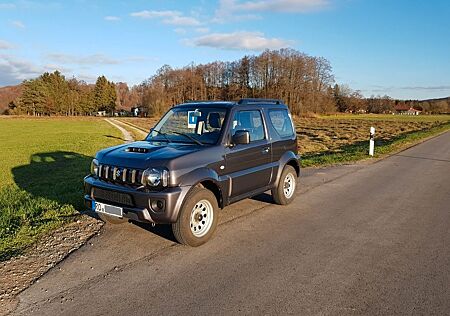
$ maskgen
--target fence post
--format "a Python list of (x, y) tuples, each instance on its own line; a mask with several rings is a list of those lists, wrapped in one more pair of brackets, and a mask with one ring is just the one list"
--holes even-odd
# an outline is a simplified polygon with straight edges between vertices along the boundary
[(370, 156), (374, 156), (374, 141), (375, 129), (374, 127), (370, 127), (370, 131), (369, 148), (369, 154)]

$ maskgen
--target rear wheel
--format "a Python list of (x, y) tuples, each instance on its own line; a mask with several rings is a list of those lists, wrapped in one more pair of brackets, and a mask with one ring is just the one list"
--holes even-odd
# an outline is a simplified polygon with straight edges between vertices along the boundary
[(209, 240), (213, 234), (217, 226), (218, 220), (217, 212), (218, 206), (216, 198), (212, 192), (203, 188), (194, 187), (185, 198), (185, 200), (179, 214), (176, 222), (172, 224), (172, 230), (177, 241), (183, 244), (195, 247), (203, 244)]
[(280, 179), (276, 188), (272, 189), (271, 193), (276, 203), (282, 205), (286, 205), (292, 202), (295, 198), (295, 193), (297, 181), (297, 174), (295, 169), (291, 165), (286, 165), (281, 175)]

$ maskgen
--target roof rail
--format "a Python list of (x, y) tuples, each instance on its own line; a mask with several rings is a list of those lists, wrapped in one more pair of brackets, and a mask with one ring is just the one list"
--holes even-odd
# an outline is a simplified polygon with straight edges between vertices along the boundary
[(249, 104), (265, 103), (276, 104), (283, 104), (283, 101), (278, 99), (273, 99), (255, 98), (243, 98), (238, 101), (238, 104), (242, 105)]
[(226, 102), (228, 101), (220, 100), (185, 100), (184, 103), (213, 103)]

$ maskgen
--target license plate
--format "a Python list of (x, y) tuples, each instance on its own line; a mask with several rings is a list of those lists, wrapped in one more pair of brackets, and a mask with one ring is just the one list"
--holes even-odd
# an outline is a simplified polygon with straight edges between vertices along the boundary
[(97, 202), (96, 201), (92, 201), (92, 207), (93, 211), (100, 213), (102, 213), (113, 216), (119, 217), (123, 217), (123, 208), (106, 204)]

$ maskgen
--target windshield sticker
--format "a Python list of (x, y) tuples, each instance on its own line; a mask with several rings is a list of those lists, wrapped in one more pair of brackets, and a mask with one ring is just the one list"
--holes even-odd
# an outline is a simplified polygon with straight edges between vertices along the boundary
[(194, 111), (188, 111), (188, 128), (194, 128), (196, 127), (197, 119), (199, 115), (197, 114), (200, 112)]

